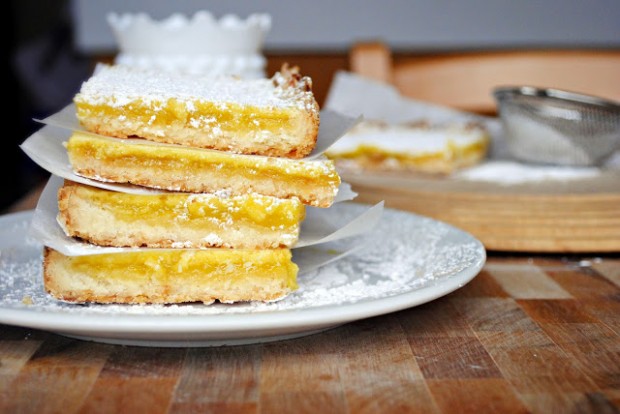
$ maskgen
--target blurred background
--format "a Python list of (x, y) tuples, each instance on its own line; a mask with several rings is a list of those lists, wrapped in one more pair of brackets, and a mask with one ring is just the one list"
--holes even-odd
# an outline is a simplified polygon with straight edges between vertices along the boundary
[(286, 61), (301, 67), (303, 73), (312, 77), (318, 103), (324, 103), (334, 72), (348, 69), (348, 52), (356, 42), (378, 40), (386, 43), (393, 51), (394, 59), (473, 51), (533, 49), (556, 50), (579, 48), (601, 50), (620, 49), (620, 0), (598, 0), (583, 2), (521, 0), (472, 0), (465, 2), (441, 0), (388, 0), (380, 2), (365, 0), (278, 2), (274, 0), (225, 2), (186, 0), (182, 2), (135, 0), (111, 0), (103, 2), (88, 0), (49, 0), (44, 2), (31, 0), (10, 0), (10, 35), (5, 51), (9, 77), (7, 84), (13, 99), (6, 118), (10, 133), (2, 158), (7, 181), (0, 200), (0, 207), (3, 211), (46, 178), (47, 174), (26, 157), (19, 148), (19, 144), (40, 126), (32, 119), (47, 116), (68, 104), (83, 82), (91, 73), (95, 63), (100, 61), (111, 62), (118, 50), (115, 39), (105, 17), (110, 12), (145, 12), (155, 19), (163, 19), (174, 13), (190, 15), (199, 10), (208, 10), (218, 17), (231, 12), (243, 18), (252, 13), (269, 13), (272, 18), (272, 27), (266, 38), (263, 52), (268, 59), (267, 72), (268, 77)]

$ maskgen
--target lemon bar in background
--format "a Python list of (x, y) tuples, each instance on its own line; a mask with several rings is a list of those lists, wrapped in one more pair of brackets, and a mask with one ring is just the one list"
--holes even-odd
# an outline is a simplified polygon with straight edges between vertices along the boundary
[(298, 198), (305, 204), (320, 207), (330, 207), (337, 193), (341, 181), (333, 161), (327, 159), (305, 160), (244, 155), (172, 145), (164, 145), (141, 140), (123, 140), (97, 136), (75, 131), (66, 145), (71, 166), (76, 174), (95, 180), (128, 183), (165, 190), (198, 193), (226, 193), (232, 196), (254, 193), (281, 198)]
[(458, 169), (478, 164), (487, 156), (490, 139), (489, 133), (483, 126), (476, 124), (449, 125), (407, 124), (390, 125), (376, 121), (366, 121), (356, 126), (330, 147), (327, 153), (328, 157), (335, 160), (338, 167), (348, 171), (406, 171), (448, 174)]
[(302, 158), (309, 154), (315, 146), (319, 127), (319, 107), (313, 95), (311, 78), (300, 75), (297, 69), (285, 66), (270, 79), (243, 79), (231, 76), (203, 77), (172, 72), (132, 68), (124, 66), (100, 65), (94, 75), (83, 84), (78, 94), (74, 98), (78, 120), (89, 131), (108, 136), (123, 138), (138, 137), (153, 141), (246, 154), (253, 154), (292, 158)]
[(214, 247), (237, 248), (268, 248), (291, 247), (298, 240), (301, 222), (305, 215), (305, 207), (297, 198), (283, 199), (253, 193), (229, 197), (224, 194), (206, 194), (166, 193), (154, 195), (141, 195), (121, 193), (66, 181), (58, 192), (59, 221), (67, 234), (101, 246), (167, 248), (203, 248)]
[(287, 249), (225, 249), (191, 250), (187, 249), (157, 250), (142, 249), (134, 252), (115, 253), (80, 256), (66, 256), (50, 248), (44, 248), (44, 283), (46, 291), (58, 299), (72, 302), (125, 303), (129, 304), (148, 303), (168, 304), (190, 302), (212, 303), (216, 300), (226, 303), (245, 301), (271, 301), (280, 299), (297, 289), (297, 276), (298, 268), (291, 260), (291, 252)]

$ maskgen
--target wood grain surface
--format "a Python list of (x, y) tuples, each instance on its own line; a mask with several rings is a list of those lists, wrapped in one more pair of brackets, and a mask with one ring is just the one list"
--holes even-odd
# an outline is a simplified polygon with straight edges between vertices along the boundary
[(359, 194), (355, 201), (373, 204), (384, 199), (386, 206), (409, 211), (449, 223), (469, 232), (480, 240), (488, 250), (512, 252), (581, 253), (606, 252), (620, 252), (620, 170), (609, 170), (595, 177), (576, 180), (549, 180), (508, 185), (499, 183), (457, 179), (450, 177), (409, 176), (389, 174), (343, 174), (344, 180), (350, 183)]
[(411, 309), (347, 324), (320, 334), (279, 342), (231, 347), (205, 348), (145, 348), (100, 344), (72, 339), (41, 331), (0, 324), (0, 413), (275, 413), (613, 413), (620, 412), (620, 257), (500, 256), (492, 253), (481, 273), (467, 285), (445, 297)]

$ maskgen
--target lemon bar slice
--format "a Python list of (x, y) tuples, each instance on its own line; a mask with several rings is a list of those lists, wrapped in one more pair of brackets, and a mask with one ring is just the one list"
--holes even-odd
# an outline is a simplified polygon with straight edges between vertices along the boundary
[(229, 197), (212, 194), (167, 193), (155, 195), (141, 195), (121, 193), (66, 181), (58, 193), (59, 221), (67, 234), (100, 246), (170, 248), (203, 248), (214, 247), (237, 248), (267, 248), (290, 247), (297, 241), (301, 223), (305, 214), (305, 207), (297, 198), (283, 199), (257, 194), (251, 194)]
[(298, 268), (291, 260), (291, 252), (287, 249), (275, 249), (255, 250), (251, 249), (167, 250), (152, 250), (144, 249), (134, 252), (89, 255), (83, 256), (66, 256), (50, 248), (44, 248), (44, 283), (46, 291), (59, 300), (74, 302), (116, 303), (173, 303), (196, 302), (212, 303), (216, 300), (227, 303), (243, 301), (271, 301), (281, 299), (297, 289), (296, 279)]
[(316, 144), (319, 124), (319, 108), (312, 92), (312, 82), (310, 78), (301, 76), (296, 68), (290, 69), (286, 66), (270, 79), (243, 79), (235, 77), (202, 77), (165, 71), (138, 69), (122, 66), (111, 66), (101, 65), (93, 76), (83, 83), (80, 91), (74, 98), (78, 120), (89, 131), (108, 136), (123, 138), (138, 137), (153, 141), (246, 154), (253, 154), (293, 158), (301, 158), (309, 154)]
[(67, 144), (68, 155), (72, 168), (76, 174), (96, 180), (132, 184), (173, 191), (200, 193), (224, 192), (230, 195), (244, 195), (252, 192), (280, 198), (298, 198), (305, 204), (320, 207), (330, 207), (337, 193), (340, 180), (333, 161), (325, 159), (313, 160), (295, 160), (283, 158), (242, 155), (178, 146), (151, 143), (141, 140), (137, 143), (78, 132), (74, 132)]
[(427, 124), (405, 125), (390, 125), (375, 121), (367, 121), (358, 125), (347, 133), (328, 150), (327, 156), (335, 160), (338, 167), (348, 171), (408, 171), (430, 173), (448, 174), (458, 169), (477, 164), (486, 157), (490, 139), (487, 129), (476, 124), (433, 126)]

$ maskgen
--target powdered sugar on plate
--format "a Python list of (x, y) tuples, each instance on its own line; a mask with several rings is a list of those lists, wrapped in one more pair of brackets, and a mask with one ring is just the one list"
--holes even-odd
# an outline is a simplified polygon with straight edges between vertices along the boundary
[[(254, 331), (253, 336), (304, 330), (305, 326), (332, 325), (389, 312), (423, 303), (450, 292), (466, 283), (478, 273), (485, 261), (485, 251), (481, 243), (468, 234), (438, 221), (404, 212), (388, 209), (373, 232), (366, 236), (351, 238), (295, 250), (294, 260), (300, 267), (299, 290), (279, 301), (270, 303), (155, 305), (114, 305), (74, 304), (59, 302), (44, 292), (41, 271), (41, 245), (25, 238), (27, 223), (32, 215), (9, 215), (0, 219), (3, 229), (0, 235), (0, 322), (55, 330), (62, 324), (71, 326), (72, 333), (96, 337), (114, 331), (115, 338), (131, 339), (132, 332), (149, 328), (151, 337), (170, 335), (180, 323), (188, 324), (192, 334), (208, 339), (216, 335), (222, 339), (221, 320), (209, 318), (225, 316), (227, 321)], [(334, 206), (334, 216), (346, 221), (360, 214), (367, 206), (347, 203)], [(318, 269), (306, 266), (309, 258), (315, 261), (317, 254), (333, 259)], [(353, 244), (356, 248), (346, 257), (340, 255)], [(106, 327), (107, 317), (114, 317), (114, 325)], [(207, 319), (192, 319), (198, 315)]]
[(593, 178), (598, 176), (601, 172), (600, 168), (592, 167), (574, 167), (552, 166), (523, 164), (518, 162), (512, 161), (499, 160), (497, 161), (489, 161), (477, 166), (455, 173), (454, 178), (476, 181), (492, 182), (504, 185), (519, 184), (523, 183), (553, 180), (569, 180)]

